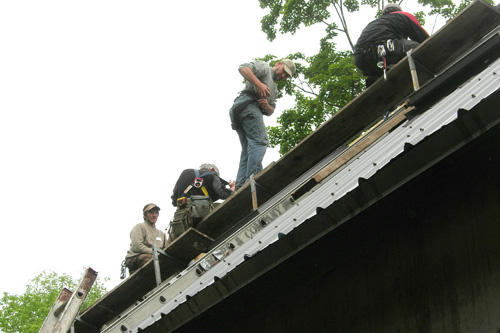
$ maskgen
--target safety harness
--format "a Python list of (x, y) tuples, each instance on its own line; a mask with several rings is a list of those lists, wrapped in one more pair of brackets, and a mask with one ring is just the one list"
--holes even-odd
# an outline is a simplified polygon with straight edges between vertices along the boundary
[(187, 199), (186, 195), (193, 187), (201, 189), (205, 196), (209, 197), (208, 191), (204, 185), (204, 181), (203, 177), (209, 174), (213, 173), (208, 171), (200, 175), (199, 170), (194, 170), (195, 174), (195, 178), (191, 184), (187, 186), (183, 193), (183, 197), (177, 199), (177, 205), (179, 206), (184, 205), (187, 203)]
[[(387, 71), (387, 63), (386, 58), (387, 52), (394, 52), (395, 48), (394, 44), (394, 40), (389, 39), (380, 44), (377, 45), (377, 53), (378, 59), (377, 66), (382, 69), (383, 69), (384, 79), (387, 80), (386, 69)], [(386, 52), (386, 48), (387, 46), (387, 50)]]
[[(204, 177), (214, 172), (205, 172), (200, 175), (199, 170), (194, 170), (195, 174), (195, 178), (191, 184), (187, 186), (183, 193), (183, 196), (177, 199), (177, 209), (170, 223), (170, 227), (168, 231), (171, 239), (175, 239), (191, 227), (195, 227), (206, 216), (212, 211), (214, 207), (212, 201), (206, 188), (204, 185)], [(190, 195), (188, 198), (188, 192), (193, 188), (197, 188), (201, 189), (204, 195)]]

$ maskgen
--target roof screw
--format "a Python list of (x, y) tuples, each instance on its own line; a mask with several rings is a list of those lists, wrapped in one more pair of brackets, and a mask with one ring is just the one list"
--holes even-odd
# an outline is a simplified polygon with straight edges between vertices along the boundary
[(474, 98), (477, 96), (474, 94), (472, 94), (471, 97)]
[(376, 166), (378, 164), (374, 162), (373, 161), (373, 166)]
[(423, 132), (424, 130), (424, 128), (420, 128), (420, 131)]
[(331, 196), (334, 196), (334, 192), (333, 193), (332, 191)]

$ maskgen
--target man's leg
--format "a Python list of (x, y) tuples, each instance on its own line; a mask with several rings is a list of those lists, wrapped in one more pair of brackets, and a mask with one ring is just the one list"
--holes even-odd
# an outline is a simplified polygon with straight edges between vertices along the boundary
[(237, 174), (236, 181), (235, 185), (236, 189), (242, 187), (246, 180), (247, 166), (248, 162), (247, 147), (248, 144), (245, 131), (241, 128), (237, 128), (236, 131), (239, 137), (240, 142), (242, 150), (241, 150), (239, 166)]
[(247, 166), (246, 170), (245, 181), (249, 181), (250, 175), (256, 175), (263, 169), (262, 162), (264, 156), (268, 145), (268, 139), (266, 130), (263, 119), (263, 115), (259, 106), (255, 104), (251, 104), (243, 111), (244, 116), (242, 119), (242, 128), (246, 135), (247, 147)]
[(387, 65), (393, 65), (397, 63), (406, 56), (407, 56), (406, 52), (407, 52), (411, 49), (413, 49), (420, 45), (419, 43), (411, 40), (405, 39), (400, 39), (396, 41), (395, 42), (395, 49), (393, 52), (389, 52), (387, 56)]
[(126, 265), (129, 269), (129, 274), (131, 275), (150, 260), (154, 257), (150, 254), (141, 254), (139, 255), (134, 257), (126, 258)]
[(368, 77), (365, 80), (366, 88), (373, 84), (383, 73), (381, 69), (377, 65), (378, 60), (376, 53), (375, 48), (371, 52), (355, 54), (354, 59), (355, 65), (361, 70), (363, 75)]

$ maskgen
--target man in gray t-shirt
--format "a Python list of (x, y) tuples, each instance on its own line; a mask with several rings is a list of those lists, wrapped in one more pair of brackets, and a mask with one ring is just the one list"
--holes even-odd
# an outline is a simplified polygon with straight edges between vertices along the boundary
[(249, 180), (250, 176), (258, 174), (263, 168), (262, 161), (268, 145), (268, 139), (263, 119), (263, 115), (269, 116), (273, 114), (276, 106), (276, 100), (278, 93), (275, 82), (284, 80), (293, 76), (296, 69), (295, 64), (289, 59), (285, 59), (277, 62), (275, 66), (271, 67), (265, 62), (258, 60), (240, 65), (238, 69), (240, 73), (246, 80), (245, 87), (235, 100), (230, 112), (230, 116), (232, 127), (237, 132), (242, 148), (236, 182), (236, 189), (240, 188), (245, 182)]

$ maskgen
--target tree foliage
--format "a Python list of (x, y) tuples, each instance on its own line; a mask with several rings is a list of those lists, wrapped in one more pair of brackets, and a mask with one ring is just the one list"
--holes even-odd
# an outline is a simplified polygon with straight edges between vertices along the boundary
[[(362, 6), (372, 10), (374, 18), (380, 15), (382, 8), (391, 1), (381, 0), (259, 0), (261, 9), (269, 9), (269, 13), (262, 18), (261, 23), (262, 30), (271, 42), (275, 39), (278, 32), (282, 34), (295, 34), (297, 30), (319, 24), (325, 26), (325, 35), (320, 41), (320, 50), (318, 54), (308, 57), (301, 53), (290, 54), (287, 58), (293, 59), (298, 63), (297, 72), (293, 81), (277, 86), (285, 93), (295, 97), (295, 107), (283, 111), (277, 119), (278, 126), (268, 127), (270, 147), (280, 146), (280, 155), (287, 152), (351, 100), (364, 90), (364, 78), (354, 65), (352, 55), (355, 43), (351, 37), (346, 14), (360, 11)], [(462, 0), (457, 5), (451, 0), (418, 0), (419, 4), (428, 9), (428, 12), (421, 11), (414, 13), (423, 25), (426, 17), (439, 16), (449, 20), (473, 0)], [(336, 50), (335, 38), (339, 38), (340, 33), (347, 41), (351, 50)], [(276, 56), (268, 55), (264, 59), (276, 61)], [(400, 4), (404, 1), (395, 1)], [(353, 23), (359, 25), (359, 21)]]
[[(280, 154), (284, 154), (288, 151), (362, 91), (364, 87), (362, 76), (353, 64), (352, 52), (348, 51), (336, 52), (334, 44), (323, 38), (319, 54), (307, 58), (302, 54), (293, 54), (288, 57), (297, 61), (297, 78), (293, 81), (289, 80), (280, 83), (284, 86), (284, 93), (295, 96), (295, 106), (283, 112), (277, 119), (279, 126), (267, 127), (271, 146), (280, 146)], [(305, 61), (309, 66), (301, 66), (299, 60)]]
[[(44, 271), (30, 281), (23, 295), (17, 295), (4, 292), (0, 302), (0, 330), (5, 333), (29, 332), (38, 332), (55, 301), (64, 287), (72, 291), (76, 289), (81, 278), (75, 279), (65, 273), (61, 274)], [(106, 277), (102, 283), (98, 276), (82, 307), (82, 310), (89, 306), (106, 293), (106, 289), (103, 283), (109, 279)]]

